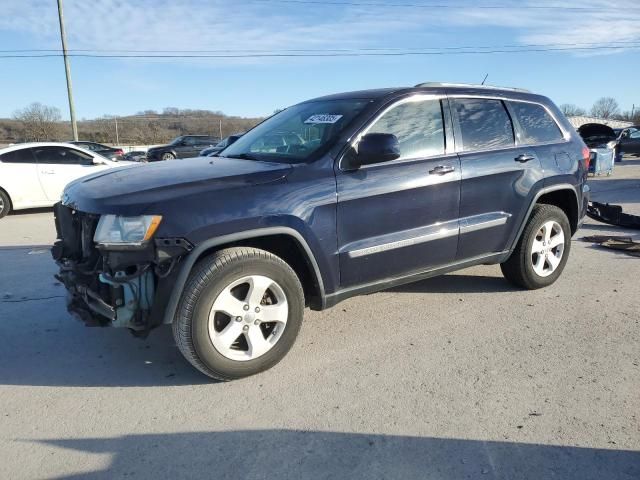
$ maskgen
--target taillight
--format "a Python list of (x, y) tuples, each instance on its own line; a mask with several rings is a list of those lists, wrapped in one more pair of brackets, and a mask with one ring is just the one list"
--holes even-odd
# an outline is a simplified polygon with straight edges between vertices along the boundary
[(124, 153), (122, 149), (116, 149), (115, 154), (118, 155), (123, 155)]
[(583, 160), (584, 158), (586, 170), (588, 171), (590, 166), (590, 152), (589, 148), (585, 146), (582, 150)]

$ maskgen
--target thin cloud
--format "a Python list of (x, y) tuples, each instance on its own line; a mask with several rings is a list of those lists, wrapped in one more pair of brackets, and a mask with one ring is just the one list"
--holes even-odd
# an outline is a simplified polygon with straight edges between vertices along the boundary
[[(591, 11), (517, 9), (520, 5), (541, 6), (558, 4), (550, 1), (516, 3), (513, 9), (495, 10), (474, 9), (472, 5), (462, 10), (446, 10), (375, 8), (324, 6), (302, 6), (290, 7), (267, 3), (205, 2), (194, 0), (66, 0), (65, 5), (69, 48), (98, 50), (266, 50), (371, 48), (419, 46), (447, 46), (448, 38), (437, 36), (440, 27), (455, 27), (461, 31), (457, 38), (466, 36), (465, 45), (473, 45), (473, 28), (489, 27), (503, 30), (501, 43), (540, 44), (611, 42), (640, 41), (640, 11), (633, 2), (599, 1), (563, 2), (564, 7), (593, 7)], [(46, 0), (4, 0), (0, 29), (29, 34), (36, 40), (37, 48), (57, 48), (59, 44), (56, 3)], [(244, 60), (224, 59), (225, 62), (256, 63), (259, 59)], [(394, 43), (394, 39), (410, 38), (412, 45)], [(614, 53), (606, 50), (588, 53)], [(575, 55), (582, 55), (586, 53), (566, 52)]]

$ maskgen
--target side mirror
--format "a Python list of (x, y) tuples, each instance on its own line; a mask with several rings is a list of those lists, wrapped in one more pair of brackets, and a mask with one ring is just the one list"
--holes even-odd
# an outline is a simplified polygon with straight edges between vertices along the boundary
[(399, 143), (397, 138), (394, 134), (380, 133), (371, 133), (362, 137), (357, 147), (358, 153), (354, 160), (358, 166), (386, 162), (398, 159), (401, 156)]

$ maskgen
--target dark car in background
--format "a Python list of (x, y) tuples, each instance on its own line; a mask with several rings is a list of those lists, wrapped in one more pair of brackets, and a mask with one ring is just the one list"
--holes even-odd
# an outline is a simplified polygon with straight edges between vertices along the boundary
[[(61, 270), (57, 277), (68, 289), (68, 309), (89, 324), (128, 328), (141, 337), (162, 324), (172, 324), (177, 347), (194, 366), (208, 376), (226, 381), (257, 373), (277, 364), (292, 346), (302, 324), (305, 306), (322, 311), (348, 298), (480, 264), (499, 264), (505, 277), (520, 288), (535, 289), (552, 285), (561, 274), (590, 199), (587, 178), (589, 150), (559, 109), (548, 98), (519, 90), (442, 84), (422, 84), (415, 87), (350, 92), (310, 100), (285, 109), (246, 133), (212, 162), (200, 158), (145, 166), (135, 165), (79, 179), (68, 185), (54, 211), (58, 237), (52, 252)], [(367, 311), (360, 318), (365, 331), (384, 318), (366, 318)], [(386, 314), (401, 327), (403, 311)], [(443, 308), (425, 298), (424, 310)]]
[(67, 143), (70, 143), (92, 151), (101, 155), (102, 156), (114, 161), (118, 161), (123, 159), (124, 153), (121, 148), (114, 147), (110, 147), (106, 145), (95, 142), (87, 141), (71, 141)]
[(147, 161), (151, 162), (163, 160), (171, 160), (179, 158), (187, 158), (199, 156), (200, 151), (207, 147), (215, 146), (221, 140), (217, 137), (205, 135), (184, 135), (176, 138), (168, 144), (151, 148), (147, 151)]
[(124, 160), (138, 162), (147, 162), (146, 158), (147, 152), (143, 151), (131, 151), (124, 154)]
[(627, 154), (640, 155), (640, 126), (634, 126), (627, 128), (623, 129), (618, 138), (618, 149), (620, 150), (620, 154)]
[(206, 148), (200, 152), (199, 156), (211, 156), (216, 155), (239, 139), (243, 134), (234, 134), (236, 135), (231, 135), (225, 138), (219, 142), (215, 145), (211, 147)]

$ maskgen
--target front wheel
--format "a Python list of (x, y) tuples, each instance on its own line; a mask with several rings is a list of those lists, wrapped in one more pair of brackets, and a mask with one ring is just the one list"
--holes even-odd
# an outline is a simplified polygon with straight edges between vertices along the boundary
[(176, 158), (172, 153), (168, 152), (166, 153), (164, 153), (161, 158), (163, 160), (173, 160)]
[(174, 337), (181, 352), (194, 367), (212, 378), (225, 381), (244, 377), (258, 373), (272, 367), (284, 357), (294, 343), (302, 323), (304, 304), (304, 294), (298, 277), (288, 264), (278, 257), (266, 251), (252, 248), (234, 247), (217, 252), (199, 261), (191, 273), (186, 285), (173, 322)]
[(501, 270), (506, 279), (518, 286), (528, 289), (537, 289), (550, 285), (555, 282), (562, 272), (566, 264), (569, 255), (571, 243), (571, 230), (566, 214), (557, 206), (540, 204), (534, 207), (532, 214), (513, 252), (507, 261), (501, 264)]

